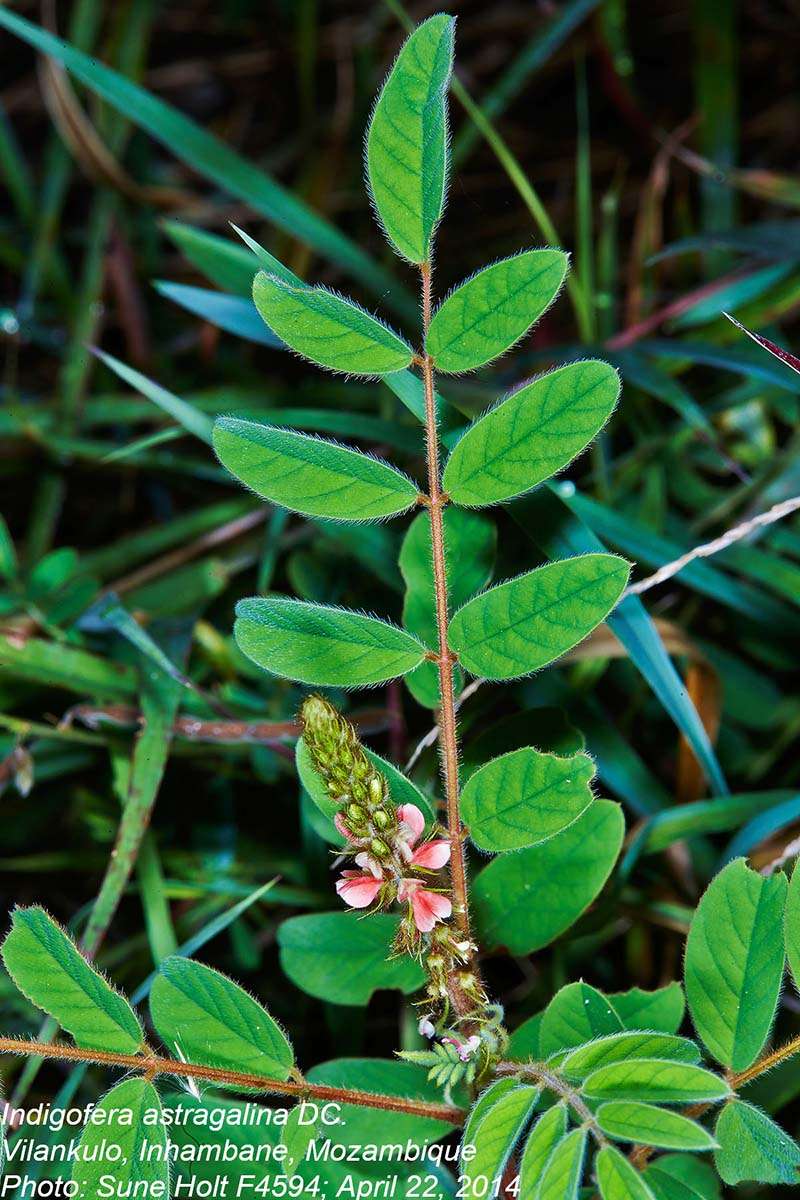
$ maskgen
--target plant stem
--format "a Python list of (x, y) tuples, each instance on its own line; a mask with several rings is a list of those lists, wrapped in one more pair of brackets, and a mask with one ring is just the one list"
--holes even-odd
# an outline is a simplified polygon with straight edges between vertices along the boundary
[(448, 645), (448, 596), (443, 527), (443, 509), (448, 500), (441, 490), (436, 402), (433, 360), (424, 348), (431, 320), (432, 300), (432, 265), (428, 262), (420, 265), (422, 292), (423, 352), (421, 361), (425, 396), (427, 469), (435, 603), (438, 640), (438, 666), (440, 693), (439, 741), (441, 750), (447, 810), (447, 824), (451, 847), (450, 873), (455, 922), (468, 941), (470, 936), (470, 929), (463, 835), (459, 805), (458, 750), (453, 674), (454, 657)]
[(188, 1063), (151, 1054), (125, 1055), (77, 1047), (60, 1043), (44, 1043), (18, 1039), (0, 1038), (0, 1054), (35, 1056), (57, 1060), (118, 1067), (141, 1072), (148, 1078), (164, 1075), (201, 1079), (211, 1083), (226, 1084), (239, 1088), (305, 1099), (316, 1099), (328, 1102), (346, 1103), (440, 1120), (459, 1127), (463, 1122), (466, 1113), (459, 1108), (444, 1104), (412, 1100), (394, 1096), (291, 1080), (278, 1080), (263, 1076)]
[(522, 1064), (511, 1062), (499, 1062), (495, 1068), (496, 1075), (501, 1077), (519, 1075), (541, 1085), (556, 1094), (570, 1107), (590, 1132), (600, 1147), (608, 1144), (605, 1136), (599, 1126), (592, 1112), (579, 1093), (556, 1073), (547, 1069), (543, 1064), (535, 1063)]

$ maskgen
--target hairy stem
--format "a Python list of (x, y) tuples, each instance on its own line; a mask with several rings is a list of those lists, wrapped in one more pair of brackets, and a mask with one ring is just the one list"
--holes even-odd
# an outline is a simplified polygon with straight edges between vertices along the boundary
[(522, 1064), (510, 1062), (497, 1063), (495, 1070), (498, 1076), (511, 1076), (518, 1075), (532, 1082), (540, 1084), (557, 1095), (571, 1108), (580, 1121), (590, 1132), (599, 1147), (607, 1145), (607, 1140), (590, 1109), (578, 1092), (560, 1076), (539, 1063)]
[[(451, 847), (450, 871), (455, 922), (467, 940), (470, 935), (470, 925), (463, 836), (459, 805), (458, 746), (453, 676), (453, 656), (449, 648), (447, 634), (449, 621), (447, 579), (443, 527), (443, 509), (447, 501), (441, 490), (436, 402), (433, 360), (424, 350), (421, 362), (425, 397), (428, 492), (431, 532), (436, 619), (438, 639), (438, 666), (440, 693), (439, 743), (441, 751), (447, 810), (447, 824)], [(432, 307), (432, 280), (431, 263), (421, 264), (423, 347), (427, 339)]]
[(0, 1053), (28, 1057), (34, 1056), (58, 1060), (124, 1068), (140, 1072), (148, 1078), (164, 1075), (201, 1079), (210, 1083), (231, 1085), (238, 1088), (298, 1098), (351, 1104), (445, 1121), (456, 1126), (462, 1125), (465, 1115), (464, 1111), (451, 1105), (412, 1100), (394, 1096), (291, 1080), (278, 1080), (264, 1076), (193, 1064), (152, 1054), (126, 1055), (76, 1047), (60, 1043), (45, 1043), (18, 1039), (0, 1038)]

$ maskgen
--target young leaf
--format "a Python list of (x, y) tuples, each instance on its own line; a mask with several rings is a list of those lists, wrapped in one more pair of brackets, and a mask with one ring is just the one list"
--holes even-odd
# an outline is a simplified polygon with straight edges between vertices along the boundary
[(668, 1149), (692, 1151), (714, 1150), (716, 1142), (704, 1127), (683, 1115), (648, 1104), (632, 1101), (610, 1101), (603, 1104), (597, 1109), (596, 1118), (601, 1129), (609, 1136), (617, 1140)]
[(473, 674), (495, 680), (510, 679), (526, 675), (552, 662), (577, 644), (605, 619), (621, 597), (628, 579), (629, 565), (617, 556), (597, 553), (584, 555), (548, 564), (492, 588), (470, 601), (455, 614), (450, 622), (449, 641), (464, 667)]
[(240, 601), (236, 607), (235, 638), (241, 650), (259, 666), (271, 673), (307, 684), (329, 686), (366, 686), (387, 681), (414, 669), (424, 658), (425, 647), (408, 633), (376, 618), (353, 612), (282, 598), (253, 598)]
[(172, 956), (161, 963), (150, 993), (150, 1007), (153, 1023), (164, 1043), (189, 1062), (286, 1080), (294, 1061), (292, 1048), (277, 1023), (244, 989), (212, 968), (183, 957)]
[(568, 826), (583, 813), (593, 800), (590, 784), (595, 772), (594, 764), (588, 755), (580, 753), (568, 758), (542, 753), (530, 747), (525, 747), (493, 759), (469, 777), (462, 794), (462, 813), (472, 841), (482, 849), (490, 851), (512, 850), (542, 843)]
[(421, 24), (405, 42), (378, 98), (367, 133), (366, 160), (368, 184), (381, 225), (396, 252), (412, 264), (430, 261), (433, 236), (444, 206), (447, 171), (447, 93), (452, 69), (454, 18), (439, 13)]
[(490, 1195), (502, 1173), (526, 1124), (539, 1093), (538, 1088), (522, 1085), (509, 1090), (487, 1109), (472, 1131), (470, 1145), (474, 1146), (474, 1155), (462, 1163), (462, 1174), (469, 1188), (473, 1189), (474, 1181), (488, 1179)]
[(749, 1181), (773, 1184), (800, 1184), (800, 1146), (766, 1114), (748, 1103), (737, 1099), (723, 1106), (716, 1124), (715, 1133), (719, 1146), (714, 1156), (715, 1165), (724, 1182), (730, 1186)]
[(682, 986), (677, 982), (673, 982), (652, 992), (635, 987), (623, 993), (611, 993), (608, 997), (627, 1030), (653, 1030), (675, 1035), (680, 1027), (685, 1011), (685, 1001)]
[(294, 287), (277, 277), (262, 271), (256, 275), (253, 286), (253, 297), (257, 310), (268, 327), (294, 351), (318, 365), (348, 374), (375, 377), (407, 368), (413, 359), (413, 350), (398, 334), (354, 303), (323, 287)]
[(586, 1148), (587, 1134), (586, 1129), (575, 1129), (558, 1144), (552, 1153), (544, 1169), (536, 1195), (536, 1200), (577, 1200), (583, 1169)]
[(680, 1103), (709, 1102), (724, 1099), (731, 1093), (726, 1080), (701, 1067), (687, 1063), (652, 1059), (637, 1059), (613, 1063), (595, 1070), (584, 1082), (582, 1090), (587, 1097), (594, 1099), (627, 1099), (668, 1103)]
[(74, 1039), (78, 1046), (121, 1054), (136, 1054), (143, 1045), (144, 1035), (136, 1015), (127, 1000), (112, 988), (100, 974), (92, 968), (60, 926), (41, 907), (15, 908), (12, 917), (12, 926), (2, 946), (2, 957), (9, 974), (24, 995), (35, 1005), (53, 1017)]
[(678, 1062), (698, 1063), (701, 1054), (695, 1043), (686, 1038), (663, 1033), (644, 1031), (627, 1031), (597, 1038), (592, 1042), (577, 1047), (561, 1062), (560, 1069), (568, 1078), (581, 1079), (603, 1066), (638, 1058), (670, 1060)]
[(786, 950), (789, 964), (796, 988), (800, 989), (800, 861), (795, 867), (793, 871), (787, 894), (785, 916), (785, 928)]
[(478, 875), (473, 891), (479, 928), (487, 947), (505, 946), (512, 955), (525, 955), (546, 946), (574, 923), (602, 889), (617, 859), (624, 835), (624, 822), (619, 805), (606, 800), (598, 800), (572, 825), (542, 845), (499, 856)]
[(109, 1176), (114, 1180), (115, 1195), (166, 1197), (169, 1193), (169, 1165), (167, 1133), (159, 1096), (152, 1083), (141, 1078), (129, 1078), (116, 1085), (96, 1105), (93, 1116), (82, 1132), (72, 1173), (72, 1180), (79, 1186), (76, 1194), (84, 1197), (101, 1196), (108, 1187)]
[(434, 313), (426, 342), (426, 350), (433, 357), (437, 370), (448, 374), (461, 373), (484, 365), (505, 352), (524, 335), (555, 299), (563, 283), (567, 269), (567, 257), (561, 250), (542, 249), (523, 252), (482, 269), (451, 292)]
[(688, 1006), (699, 1036), (718, 1061), (738, 1072), (753, 1064), (768, 1035), (775, 1014), (784, 968), (784, 946), (775, 931), (781, 927), (787, 883), (782, 872), (767, 878), (749, 869), (742, 858), (729, 863), (712, 881), (699, 904), (692, 921), (686, 947), (685, 983)]
[(293, 917), (282, 923), (278, 931), (281, 965), (289, 979), (308, 994), (338, 1005), (366, 1005), (377, 989), (398, 989), (406, 994), (415, 991), (425, 979), (425, 972), (417, 961), (408, 957), (390, 957), (392, 943), (399, 925), (399, 917), (376, 913), (367, 921), (360, 920), (354, 913), (334, 912)]
[(582, 981), (567, 985), (559, 990), (549, 1003), (542, 1017), (539, 1046), (541, 1054), (547, 1057), (561, 1050), (579, 1046), (594, 1039), (619, 1032), (623, 1029), (620, 1019), (607, 999), (596, 989)]
[(653, 1194), (642, 1176), (615, 1147), (605, 1146), (598, 1153), (595, 1162), (596, 1178), (602, 1200), (654, 1200)]
[(605, 362), (590, 360), (570, 364), (543, 375), (515, 391), (469, 427), (456, 444), (444, 467), (443, 488), (455, 503), (469, 507), (493, 504), (524, 494), (568, 465), (594, 438), (612, 414), (621, 389), (617, 372)]
[(306, 515), (352, 521), (370, 520), (394, 515), (407, 509), (416, 502), (420, 490), (413, 481), (391, 465), (347, 447), (318, 438), (245, 420), (225, 416), (214, 423), (213, 446), (222, 465), (258, 495), (286, 508)]
[(544, 1172), (556, 1148), (566, 1134), (568, 1122), (566, 1106), (560, 1103), (547, 1110), (537, 1121), (528, 1137), (520, 1164), (519, 1187), (519, 1196), (529, 1200), (538, 1197), (538, 1189)]

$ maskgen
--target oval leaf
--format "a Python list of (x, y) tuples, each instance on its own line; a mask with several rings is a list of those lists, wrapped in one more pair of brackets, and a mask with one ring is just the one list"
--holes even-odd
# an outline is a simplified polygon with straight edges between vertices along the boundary
[(622, 845), (624, 823), (620, 806), (607, 800), (594, 802), (582, 816), (564, 831), (542, 845), (499, 856), (478, 875), (474, 887), (476, 913), (482, 936), (488, 947), (505, 946), (511, 954), (527, 954), (546, 946), (572, 925), (599, 893), (612, 870)]
[(354, 303), (323, 287), (295, 287), (274, 275), (259, 271), (253, 283), (253, 297), (257, 310), (266, 324), (293, 350), (316, 364), (342, 373), (373, 377), (405, 369), (413, 359), (413, 350), (398, 334)]
[(94, 1109), (95, 1115), (82, 1132), (71, 1177), (80, 1190), (76, 1194), (86, 1197), (95, 1197), (107, 1194), (109, 1176), (117, 1190), (112, 1194), (122, 1196), (168, 1197), (169, 1193), (170, 1164), (167, 1135), (159, 1095), (151, 1083), (141, 1078), (130, 1078), (119, 1083), (101, 1099)]
[(383, 914), (373, 914), (368, 921), (362, 921), (354, 913), (334, 912), (293, 917), (283, 922), (278, 931), (278, 941), (282, 968), (293, 983), (312, 996), (341, 1005), (365, 1005), (375, 991), (381, 989), (397, 989), (408, 995), (425, 981), (425, 972), (417, 961), (408, 957), (390, 957), (392, 944), (399, 925), (399, 917)]
[(682, 1115), (645, 1103), (629, 1101), (610, 1101), (601, 1105), (596, 1112), (596, 1119), (603, 1132), (617, 1140), (668, 1149), (692, 1151), (713, 1150), (717, 1143), (704, 1127)]
[(462, 794), (462, 814), (472, 840), (480, 848), (490, 851), (512, 850), (542, 843), (564, 829), (580, 816), (592, 802), (591, 781), (595, 773), (594, 764), (587, 754), (580, 753), (566, 759), (525, 747), (493, 759), (469, 777)]
[(625, 1028), (629, 1030), (653, 1030), (675, 1035), (681, 1024), (685, 1010), (685, 1001), (681, 984), (677, 982), (672, 982), (664, 987), (653, 991), (648, 991), (635, 987), (623, 993), (611, 993), (609, 999), (622, 1021)]
[(244, 989), (214, 969), (186, 958), (171, 956), (161, 963), (150, 993), (150, 1009), (153, 1022), (163, 1042), (190, 1062), (285, 1080), (295, 1061), (291, 1046), (277, 1023)]
[(541, 1054), (547, 1057), (562, 1050), (582, 1045), (595, 1039), (622, 1031), (623, 1025), (605, 995), (581, 980), (565, 986), (553, 997), (542, 1016), (539, 1046)]
[(539, 1118), (528, 1137), (520, 1164), (519, 1187), (519, 1196), (526, 1200), (532, 1200), (536, 1196), (542, 1176), (555, 1149), (566, 1133), (568, 1123), (566, 1107), (563, 1103), (559, 1103), (548, 1110)]
[(223, 466), (258, 495), (286, 508), (306, 515), (352, 521), (370, 520), (393, 515), (406, 510), (416, 502), (420, 490), (413, 481), (390, 465), (357, 451), (326, 440), (245, 420), (225, 417), (214, 422), (213, 447)]
[(74, 1039), (78, 1046), (122, 1054), (136, 1054), (143, 1045), (144, 1035), (136, 1015), (127, 1000), (112, 988), (100, 974), (92, 968), (60, 926), (40, 906), (13, 911), (11, 929), (2, 947), (2, 957), (9, 974), (23, 994), (35, 1005), (53, 1017)]
[(595, 1162), (595, 1171), (598, 1186), (602, 1200), (654, 1200), (653, 1194), (642, 1176), (615, 1147), (605, 1146), (598, 1152)]
[(546, 374), (514, 392), (468, 428), (451, 453), (444, 470), (443, 487), (454, 502), (469, 507), (498, 503), (526, 493), (562, 469), (586, 447), (604, 426), (615, 408), (620, 390), (618, 373), (605, 362), (592, 360), (571, 364)]
[(368, 131), (366, 145), (367, 178), (378, 218), (396, 252), (411, 263), (420, 264), (430, 259), (432, 237), (443, 210), (447, 171), (447, 93), (452, 69), (454, 18), (439, 13), (420, 25), (405, 42), (377, 100)]
[(668, 1103), (680, 1103), (709, 1102), (723, 1099), (730, 1094), (730, 1088), (725, 1080), (702, 1067), (680, 1062), (650, 1059), (637, 1059), (614, 1063), (600, 1068), (587, 1077), (583, 1085), (582, 1092), (592, 1099), (628, 1099)]
[(784, 968), (784, 946), (775, 932), (782, 924), (787, 884), (781, 872), (768, 879), (748, 868), (743, 858), (732, 862), (712, 880), (693, 917), (686, 946), (685, 987), (690, 1012), (699, 1036), (718, 1061), (738, 1072), (753, 1063), (764, 1044), (774, 1019)]
[(439, 371), (450, 374), (468, 371), (486, 364), (505, 352), (521, 338), (556, 298), (566, 276), (567, 257), (562, 250), (541, 249), (523, 252), (482, 269), (449, 294), (433, 315), (426, 342), (426, 348)]
[(576, 645), (607, 617), (620, 598), (628, 580), (629, 566), (624, 560), (614, 555), (593, 553), (545, 565), (488, 590), (469, 602), (455, 614), (450, 623), (449, 642), (464, 667), (473, 674), (495, 680), (510, 679), (526, 675), (550, 663)]
[(533, 1107), (539, 1097), (539, 1090), (531, 1086), (520, 1086), (507, 1091), (488, 1109), (470, 1132), (471, 1143), (464, 1143), (474, 1147), (474, 1154), (462, 1163), (462, 1175), (470, 1190), (480, 1180), (480, 1187), (484, 1186), (483, 1179), (488, 1180), (488, 1194), (492, 1194), (494, 1186), (502, 1173), (526, 1124)]
[(282, 598), (253, 598), (240, 601), (236, 607), (235, 638), (241, 650), (259, 666), (268, 672), (307, 684), (331, 686), (362, 686), (381, 683), (413, 670), (423, 659), (426, 649), (409, 633), (376, 618), (349, 611)]
[(700, 1052), (696, 1044), (687, 1038), (656, 1032), (627, 1031), (621, 1033), (600, 1037), (588, 1044), (577, 1047), (561, 1063), (560, 1070), (571, 1079), (582, 1079), (602, 1066), (635, 1058), (666, 1059), (682, 1062), (699, 1063)]
[(746, 1102), (735, 1100), (725, 1106), (719, 1116), (715, 1131), (719, 1147), (714, 1156), (715, 1165), (725, 1183), (732, 1186), (747, 1181), (775, 1184), (800, 1184), (800, 1146), (766, 1114)]

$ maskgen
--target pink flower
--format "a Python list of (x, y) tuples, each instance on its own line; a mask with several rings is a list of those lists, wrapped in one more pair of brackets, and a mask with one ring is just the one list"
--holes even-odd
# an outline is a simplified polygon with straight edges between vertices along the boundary
[(372, 874), (364, 874), (356, 870), (345, 870), (335, 885), (337, 893), (347, 905), (356, 909), (366, 908), (375, 901), (383, 885), (383, 878), (377, 878)]
[(478, 1036), (472, 1035), (466, 1042), (462, 1042), (454, 1037), (446, 1037), (442, 1038), (442, 1042), (452, 1044), (456, 1049), (459, 1057), (462, 1062), (469, 1061), (474, 1051), (480, 1047), (481, 1041)]
[(425, 817), (419, 808), (412, 804), (406, 804), (398, 807), (397, 813), (400, 823), (400, 837), (405, 841), (409, 848), (413, 847), (422, 835), (425, 827)]
[(398, 817), (400, 821), (399, 838), (399, 849), (402, 856), (411, 865), (430, 870), (438, 870), (449, 861), (451, 852), (450, 843), (444, 839), (430, 841), (414, 849), (425, 828), (425, 818), (420, 809), (411, 803), (398, 807)]
[(452, 905), (448, 898), (425, 888), (422, 880), (412, 879), (405, 879), (400, 882), (398, 890), (398, 900), (410, 902), (415, 925), (420, 932), (430, 932), (436, 923), (451, 917)]
[(410, 861), (413, 866), (431, 870), (437, 870), (443, 867), (450, 860), (451, 850), (449, 841), (442, 839), (425, 843), (414, 851)]

